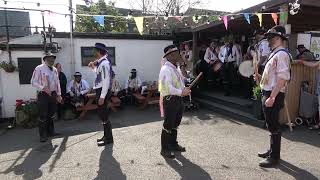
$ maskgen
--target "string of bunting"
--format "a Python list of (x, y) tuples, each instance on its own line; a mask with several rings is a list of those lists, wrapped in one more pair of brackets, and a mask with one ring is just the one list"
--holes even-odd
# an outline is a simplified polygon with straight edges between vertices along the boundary
[[(159, 15), (137, 16), (133, 17), (130, 13), (126, 16), (103, 15), (93, 14), (88, 14), (78, 13), (72, 12), (77, 16), (81, 16), (92, 17), (100, 26), (105, 27), (105, 18), (116, 18), (131, 19), (133, 18), (136, 24), (138, 30), (141, 35), (143, 33), (144, 23), (144, 19), (151, 18), (162, 18), (167, 21), (169, 18), (174, 18), (181, 23), (184, 18), (192, 17), (193, 20), (196, 24), (203, 17), (207, 17), (207, 24), (219, 20), (223, 22), (227, 31), (228, 25), (230, 19), (233, 20), (235, 16), (244, 16), (245, 20), (251, 25), (251, 17), (257, 16), (261, 27), (263, 23), (263, 15), (271, 15), (271, 16), (277, 26), (279, 20), (280, 24), (286, 24), (288, 18), (288, 14), (287, 10), (282, 12), (266, 13), (233, 13), (222, 15), (190, 15), (172, 16), (167, 13), (164, 15)], [(46, 14), (43, 15), (50, 16), (53, 14), (68, 16), (72, 14), (59, 13), (51, 10), (43, 9), (20, 8), (0, 7), (0, 9), (12, 10), (27, 11), (39, 11)]]

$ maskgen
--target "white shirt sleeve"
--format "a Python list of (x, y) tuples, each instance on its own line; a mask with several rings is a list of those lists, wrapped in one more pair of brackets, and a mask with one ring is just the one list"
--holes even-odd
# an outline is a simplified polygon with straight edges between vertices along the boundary
[(125, 89), (128, 89), (129, 85), (129, 77), (125, 83)]
[(68, 83), (67, 88), (66, 94), (67, 93), (71, 92), (71, 89), (74, 83), (74, 80), (72, 80)]
[(222, 46), (220, 50), (219, 55), (218, 55), (220, 60), (221, 60), (222, 63), (224, 63), (225, 57), (224, 57), (226, 54), (226, 50), (225, 46)]
[(108, 92), (109, 88), (110, 84), (109, 86), (110, 80), (110, 71), (109, 73), (110, 69), (108, 61), (107, 63), (104, 63), (100, 65), (98, 71), (101, 72), (102, 80), (102, 89), (101, 93), (100, 98), (105, 98)]
[(89, 92), (90, 88), (90, 87), (87, 81), (86, 80), (82, 80), (83, 90), (81, 92), (82, 95), (87, 94)]
[(211, 49), (207, 48), (204, 56), (204, 60), (208, 63), (210, 63), (210, 50)]
[(287, 53), (283, 52), (278, 52), (277, 55), (275, 55), (277, 59), (275, 59), (276, 61), (276, 73), (278, 78), (285, 80), (290, 80), (290, 68), (289, 70), (290, 59)]
[(141, 81), (140, 77), (137, 76), (136, 79), (137, 77), (137, 83), (138, 87), (141, 87), (142, 85), (142, 79)]
[(42, 91), (44, 87), (44, 86), (40, 84), (37, 80), (41, 76), (39, 68), (36, 67), (33, 73), (33, 75), (31, 79), (31, 83), (33, 87), (35, 87), (38, 91)]

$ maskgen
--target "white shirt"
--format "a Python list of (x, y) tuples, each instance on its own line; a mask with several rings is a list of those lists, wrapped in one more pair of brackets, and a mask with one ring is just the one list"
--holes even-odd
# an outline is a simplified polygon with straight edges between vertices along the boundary
[(137, 88), (141, 87), (142, 83), (141, 79), (137, 76), (135, 77), (137, 78), (131, 79), (130, 80), (130, 76), (128, 79), (125, 84), (125, 89), (130, 88)]
[(217, 60), (218, 58), (215, 54), (211, 49), (209, 46), (206, 50), (204, 57), (204, 60), (208, 63), (210, 63), (210, 61)]
[[(263, 90), (268, 91), (272, 91), (272, 90), (276, 85), (278, 79), (289, 80), (290, 80), (290, 58), (288, 54), (286, 52), (282, 51), (276, 52), (280, 49), (285, 49), (282, 47), (277, 47), (270, 55), (271, 59), (266, 63), (265, 69), (263, 73), (260, 85)], [(286, 88), (287, 87), (285, 87), (280, 90), (281, 92), (285, 92)], [(271, 56), (275, 53), (277, 53), (273, 56), (274, 57)]]
[(112, 81), (112, 86), (111, 91), (115, 93), (118, 93), (121, 89), (120, 83), (114, 78)]
[(229, 47), (228, 47), (225, 45), (221, 47), (219, 55), (219, 59), (224, 63), (229, 62), (237, 62), (237, 64), (240, 64), (240, 55), (236, 46), (233, 45), (231, 54), (227, 57), (227, 55)]
[(33, 75), (31, 79), (31, 83), (33, 87), (37, 88), (38, 91), (43, 91), (44, 88), (47, 87), (51, 90), (49, 91), (54, 91), (58, 94), (56, 95), (61, 95), (61, 93), (59, 77), (57, 69), (54, 67), (52, 67), (52, 71), (46, 64), (40, 64), (42, 65), (38, 65), (34, 70)]
[(178, 71), (177, 69), (171, 62), (167, 61), (161, 68), (159, 76), (159, 91), (161, 96), (164, 97), (170, 95), (182, 96), (182, 92), (185, 86), (184, 84), (183, 77)]
[[(257, 57), (260, 59), (258, 59), (260, 62), (261, 58), (261, 57), (266, 56), (268, 56), (270, 54), (271, 50), (269, 46), (269, 42), (265, 39), (264, 39), (260, 41), (259, 41), (257, 45)], [(265, 66), (266, 65), (266, 61), (263, 63), (261, 64)]]
[(94, 70), (96, 73), (96, 78), (93, 89), (103, 88), (102, 89), (100, 97), (101, 98), (105, 98), (108, 92), (108, 90), (112, 87), (108, 87), (110, 86), (110, 68), (111, 64), (109, 62), (107, 58), (107, 55), (105, 55), (98, 60), (98, 63), (97, 68), (96, 66)]
[(90, 89), (90, 87), (87, 81), (83, 79), (81, 79), (80, 83), (78, 83), (74, 80), (70, 81), (68, 85), (67, 86), (67, 93), (72, 92), (77, 96), (83, 95), (88, 93)]

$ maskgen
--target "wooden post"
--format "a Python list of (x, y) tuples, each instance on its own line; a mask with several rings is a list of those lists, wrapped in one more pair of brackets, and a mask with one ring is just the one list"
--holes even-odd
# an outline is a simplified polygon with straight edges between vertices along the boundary
[(193, 43), (192, 53), (193, 57), (192, 58), (193, 65), (197, 62), (199, 58), (198, 43), (198, 32), (193, 32), (193, 41), (192, 45)]

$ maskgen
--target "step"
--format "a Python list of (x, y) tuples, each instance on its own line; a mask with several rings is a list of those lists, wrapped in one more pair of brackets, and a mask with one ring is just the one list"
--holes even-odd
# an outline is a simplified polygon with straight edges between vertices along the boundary
[(259, 120), (252, 115), (251, 113), (245, 112), (235, 108), (226, 106), (215, 102), (213, 102), (199, 98), (194, 98), (195, 101), (199, 103), (200, 107), (201, 108), (205, 108), (213, 111), (218, 113), (235, 119), (236, 120), (240, 120), (245, 121), (251, 123), (255, 125), (263, 125), (264, 121), (263, 120)]
[(248, 113), (251, 113), (252, 111), (253, 103), (251, 100), (243, 99), (235, 97), (229, 96), (225, 96), (221, 93), (215, 93), (203, 92), (199, 92), (195, 94), (194, 97), (197, 98), (205, 100), (209, 100), (209, 101), (224, 105), (224, 106), (231, 107), (235, 109), (239, 109)]

